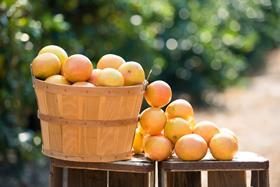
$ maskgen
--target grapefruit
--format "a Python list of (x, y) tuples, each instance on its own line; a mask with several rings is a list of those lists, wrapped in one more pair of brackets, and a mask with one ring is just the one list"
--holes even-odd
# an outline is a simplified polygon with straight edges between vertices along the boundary
[(227, 133), (219, 133), (212, 137), (209, 145), (210, 151), (213, 157), (218, 160), (232, 160), (237, 152), (238, 150), (238, 144), (235, 138), (231, 135)]
[(64, 64), (66, 61), (68, 57), (68, 56), (65, 50), (62, 48), (58, 46), (54, 45), (50, 45), (43, 47), (39, 52), (39, 54), (48, 53), (52, 53), (56, 55), (59, 59), (62, 64)]
[(170, 87), (166, 82), (162, 81), (155, 81), (148, 85), (144, 95), (147, 102), (150, 106), (154, 107), (158, 107), (160, 108), (164, 106), (170, 102), (172, 96), (172, 92)]
[(166, 121), (166, 117), (163, 110), (159, 108), (155, 108), (151, 107), (146, 109), (141, 113), (140, 118), (140, 120), (141, 126), (146, 133), (150, 135), (159, 135), (163, 129), (165, 125)]
[(144, 135), (138, 130), (140, 129), (136, 129), (135, 135), (133, 143), (133, 150), (135, 154), (139, 154), (143, 152), (144, 146)]
[(117, 55), (113, 54), (107, 54), (103, 56), (102, 56), (100, 60), (98, 61), (97, 66), (98, 69), (112, 68), (117, 69), (123, 64), (125, 63), (125, 60), (121, 57)]
[(166, 114), (168, 119), (170, 119), (176, 117), (180, 117), (186, 119), (188, 119), (193, 116), (194, 113), (191, 104), (187, 101), (183, 99), (177, 99), (169, 104), (166, 109)]
[(185, 135), (183, 136), (176, 142), (175, 147), (175, 152), (178, 157), (183, 160), (193, 161), (200, 160), (206, 155), (208, 147), (206, 142), (201, 136), (194, 134), (188, 134), (190, 135)]
[(138, 121), (137, 128), (142, 135), (146, 135), (147, 134), (142, 127), (141, 123), (139, 122)]
[(197, 123), (194, 128), (193, 133), (196, 134), (197, 134), (204, 138), (207, 143), (209, 144), (209, 143), (211, 139), (215, 134), (219, 133), (219, 130), (215, 123), (208, 121), (202, 121), (198, 123)]
[(191, 124), (186, 120), (182, 118), (172, 118), (174, 119), (169, 119), (166, 124), (164, 130), (164, 136), (168, 138), (174, 145), (178, 139), (183, 136), (187, 134), (191, 134), (192, 132), (191, 128)]
[(71, 84), (65, 79), (66, 78), (61, 75), (53, 75), (49, 77), (44, 81), (46, 82), (56, 84), (60, 84), (67, 85)]
[(32, 62), (32, 73), (35, 77), (43, 80), (52, 75), (59, 74), (61, 67), (61, 63), (58, 57), (55, 55), (51, 53), (42, 53), (44, 54), (39, 54)]
[(237, 136), (234, 132), (227, 128), (221, 128), (218, 130), (222, 133), (227, 133), (233, 136), (238, 143), (238, 139)]
[(107, 86), (112, 87), (123, 86), (124, 84), (124, 79), (122, 75), (118, 70), (111, 68), (104, 68), (106, 69), (102, 69), (98, 74), (96, 81), (97, 85), (102, 86)]
[(160, 161), (168, 159), (171, 156), (173, 147), (171, 142), (166, 138), (163, 136), (159, 135), (157, 136), (149, 136), (145, 141), (144, 150), (146, 158), (147, 157), (151, 159), (152, 160)]
[(56, 55), (59, 59), (61, 63), (61, 67), (63, 67), (63, 65), (66, 61), (68, 57), (68, 56), (65, 50), (62, 48), (58, 46), (54, 45), (50, 45), (43, 47), (39, 52), (39, 54), (48, 53), (52, 53)]
[(88, 80), (89, 79), (92, 72), (93, 67), (91, 61), (85, 56), (80, 54), (76, 54), (71, 56), (70, 56), (64, 64), (63, 67), (63, 74), (68, 81), (73, 82), (83, 82)]
[(87, 82), (74, 82), (76, 83), (72, 84), (72, 86), (83, 87), (94, 87), (96, 86), (91, 83)]
[(145, 75), (144, 71), (142, 67), (139, 63), (131, 61), (132, 62), (123, 63), (118, 69), (122, 74), (124, 78), (125, 83), (123, 83), (127, 86), (132, 85), (141, 84), (143, 83), (145, 79)]
[(89, 82), (95, 85), (97, 85), (97, 78), (99, 75), (101, 71), (100, 69), (94, 69), (92, 72), (90, 77), (88, 81)]

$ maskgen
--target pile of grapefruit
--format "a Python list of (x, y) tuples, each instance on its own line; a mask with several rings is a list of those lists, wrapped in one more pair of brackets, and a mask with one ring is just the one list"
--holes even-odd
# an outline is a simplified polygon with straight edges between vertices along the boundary
[[(160, 81), (155, 81), (148, 85), (145, 94), (145, 98), (150, 107), (146, 109), (141, 113), (133, 144), (133, 150), (135, 154), (145, 153), (145, 156), (152, 160), (160, 161), (165, 160), (172, 156), (173, 152), (182, 160), (191, 161), (195, 161), (203, 159), (209, 150), (213, 157), (218, 160), (232, 160), (237, 152), (238, 150), (238, 143), (236, 135), (231, 130), (224, 128), (218, 128), (215, 123), (208, 121), (202, 121), (195, 124), (193, 107), (189, 102), (183, 99), (178, 99), (169, 103), (172, 97), (172, 91), (170, 87), (166, 82)], [(164, 112), (161, 107), (167, 106), (165, 110)]]
[(37, 78), (53, 84), (58, 84), (78, 86), (84, 87), (105, 86), (109, 87), (128, 86), (135, 85), (143, 83), (145, 79), (145, 75), (144, 71), (142, 67), (139, 63), (132, 61), (127, 62), (121, 57), (117, 55), (111, 54), (107, 54), (102, 57), (97, 63), (97, 67), (98, 68), (94, 69), (90, 59), (85, 56), (81, 54), (75, 54), (68, 57), (67, 53), (61, 47), (53, 45), (49, 45), (41, 49), (37, 55), (32, 62), (32, 74)]
[[(172, 96), (172, 91), (169, 85), (163, 81), (154, 81), (147, 86), (145, 93), (145, 99), (150, 106), (141, 113), (133, 144), (133, 150), (135, 154), (145, 153), (145, 156), (153, 160), (161, 161), (169, 158), (174, 152), (181, 160), (199, 160), (203, 159), (209, 149), (213, 157), (218, 160), (232, 160), (238, 149), (238, 143), (236, 135), (228, 129), (222, 128), (218, 128), (213, 122), (207, 121), (202, 121), (195, 124), (193, 106), (187, 101), (183, 99), (178, 99), (170, 103)], [(102, 86), (113, 87), (128, 86), (142, 84), (145, 80), (145, 74), (143, 68), (139, 63), (132, 61), (126, 62), (122, 57), (112, 54), (106, 54), (98, 61), (96, 69), (94, 69), (90, 59), (81, 54), (75, 54), (68, 57), (67, 53), (60, 46), (50, 45), (41, 49), (32, 62), (32, 74), (37, 78), (52, 84), (69, 85), (73, 86), (88, 87)], [(165, 111), (161, 109), (167, 105)]]

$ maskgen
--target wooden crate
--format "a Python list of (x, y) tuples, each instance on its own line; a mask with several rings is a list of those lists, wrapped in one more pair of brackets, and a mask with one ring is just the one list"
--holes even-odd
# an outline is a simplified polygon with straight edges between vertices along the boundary
[[(50, 183), (50, 187), (61, 187), (64, 185), (68, 187), (108, 187), (106, 186), (115, 187), (154, 187), (154, 162), (149, 160), (144, 157), (140, 155), (139, 157), (134, 157), (130, 160), (126, 161), (121, 161), (102, 163), (79, 162), (67, 161), (55, 159), (51, 159)], [(63, 182), (64, 177), (68, 178)]]
[(201, 187), (201, 171), (207, 171), (208, 175), (208, 187), (246, 187), (246, 171), (251, 171), (251, 186), (256, 187), (269, 187), (269, 161), (266, 159), (254, 153), (248, 152), (239, 152), (233, 161), (217, 161), (212, 159), (210, 155), (208, 155), (201, 161), (183, 161), (175, 157), (168, 160), (159, 163), (159, 187)]
[(55, 158), (65, 160), (85, 162), (104, 162), (128, 159), (131, 158), (131, 149), (138, 118), (142, 103), (145, 85), (141, 85), (118, 87), (76, 87), (68, 85), (58, 85), (52, 84), (33, 78), (33, 86), (35, 90), (39, 110), (38, 113), (41, 123), (43, 145), (42, 150), (45, 155)]

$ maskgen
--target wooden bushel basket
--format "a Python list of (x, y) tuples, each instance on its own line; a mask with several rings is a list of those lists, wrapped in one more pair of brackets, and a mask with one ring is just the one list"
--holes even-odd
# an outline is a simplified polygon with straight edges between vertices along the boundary
[(45, 155), (59, 159), (66, 160), (84, 162), (105, 162), (130, 159), (131, 155), (131, 151), (135, 130), (137, 123), (137, 118), (141, 108), (145, 85), (140, 85), (120, 87), (77, 87), (66, 85), (58, 85), (52, 84), (33, 78), (33, 86), (35, 90), (38, 106), (38, 117), (40, 118), (43, 142), (42, 151)]

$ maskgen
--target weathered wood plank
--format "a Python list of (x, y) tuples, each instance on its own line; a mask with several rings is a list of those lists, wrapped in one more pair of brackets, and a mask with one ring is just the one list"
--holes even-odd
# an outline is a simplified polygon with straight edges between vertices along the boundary
[(251, 186), (254, 187), (260, 187), (259, 182), (259, 171), (253, 170), (251, 172)]
[(63, 168), (55, 167), (51, 164), (50, 166), (49, 181), (49, 186), (52, 187), (62, 187), (63, 183)]
[(259, 183), (260, 187), (269, 187), (269, 170), (260, 170), (259, 173)]
[(199, 172), (167, 172), (167, 187), (201, 187), (201, 173)]
[(134, 157), (130, 160), (125, 161), (121, 161), (102, 163), (82, 162), (77, 162), (61, 160), (52, 158), (51, 160), (56, 167), (60, 167), (73, 168), (79, 169), (98, 170), (114, 171), (125, 172), (145, 173), (154, 171), (154, 162), (150, 160), (149, 160), (142, 156), (137, 156), (139, 157)]
[(68, 175), (67, 186), (70, 187), (107, 187), (107, 172), (105, 171), (94, 171), (90, 170), (72, 169), (68, 169)]
[(134, 173), (116, 172), (110, 172), (109, 177), (109, 186), (112, 187), (150, 187), (149, 184), (149, 178), (148, 173)]
[(269, 161), (266, 159), (254, 153), (248, 152), (239, 152), (235, 158), (231, 161), (215, 161), (209, 153), (203, 160), (195, 162), (189, 161), (183, 161), (179, 159), (175, 156), (167, 161), (163, 161), (161, 165), (161, 167), (165, 169), (165, 170), (174, 171), (184, 171), (205, 170), (253, 170), (268, 169), (269, 165)]
[(208, 174), (208, 187), (246, 187), (246, 172), (244, 171), (209, 171)]

